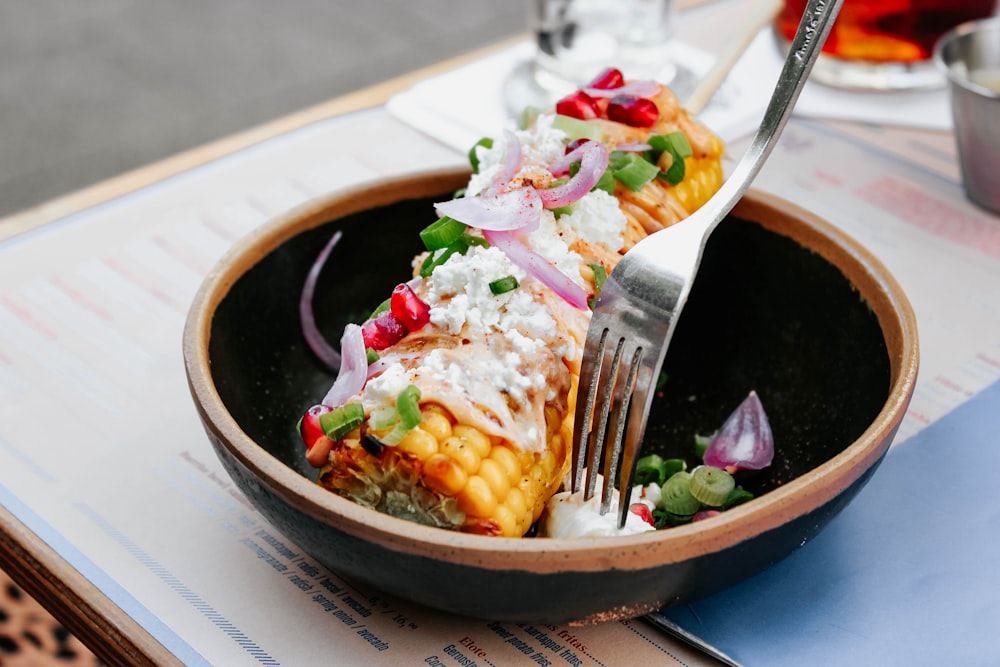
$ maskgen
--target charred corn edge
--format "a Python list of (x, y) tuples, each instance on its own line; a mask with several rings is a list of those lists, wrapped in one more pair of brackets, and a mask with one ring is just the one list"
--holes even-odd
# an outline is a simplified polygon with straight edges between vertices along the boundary
[[(517, 537), (524, 535), (541, 514), (550, 496), (558, 490), (569, 466), (568, 446), (571, 441), (572, 425), (571, 410), (566, 414), (551, 406), (546, 407), (547, 448), (539, 454), (521, 450), (499, 437), (488, 435), (473, 427), (458, 423), (448, 409), (436, 403), (421, 403), (421, 422), (408, 433), (396, 447), (386, 447), (382, 454), (395, 460), (372, 458), (371, 465), (410, 465), (415, 472), (420, 485), (441, 496), (454, 498), (466, 518), (460, 529), (468, 532)], [(357, 428), (340, 441), (350, 447), (359, 447), (363, 429)], [(367, 432), (377, 438), (386, 431), (371, 429)], [(571, 387), (577, 383), (574, 375)]]

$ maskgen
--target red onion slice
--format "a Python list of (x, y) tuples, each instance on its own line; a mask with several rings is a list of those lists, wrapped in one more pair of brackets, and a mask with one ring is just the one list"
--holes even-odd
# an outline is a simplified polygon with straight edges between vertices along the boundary
[(342, 232), (338, 229), (323, 248), (310, 268), (302, 290), (300, 294), (299, 307), (300, 323), (305, 341), (317, 358), (334, 372), (340, 368), (341, 362), (341, 356), (328, 342), (316, 326), (313, 302), (316, 286), (320, 274), (332, 251), (342, 237)]
[(566, 173), (573, 162), (580, 161), (579, 171), (565, 184), (550, 188), (538, 190), (538, 195), (546, 209), (551, 209), (566, 206), (577, 201), (587, 194), (598, 182), (608, 166), (609, 154), (605, 146), (599, 142), (589, 141), (581, 145), (555, 162), (550, 168), (551, 173)]
[(772, 462), (774, 454), (774, 445), (772, 432), (762, 405), (756, 393), (752, 391), (728, 418), (718, 433), (713, 437), (704, 454), (703, 460), (705, 464), (721, 468), (734, 467), (740, 469), (758, 470), (769, 466)]
[(484, 236), (488, 242), (503, 251), (510, 261), (524, 270), (551, 289), (568, 303), (581, 310), (588, 309), (588, 294), (567, 276), (561, 272), (549, 261), (529, 248), (510, 232), (485, 230)]
[(510, 129), (505, 129), (503, 133), (504, 139), (504, 151), (500, 169), (495, 176), (492, 185), (494, 192), (503, 192), (508, 184), (520, 170), (522, 162), (522, 151), (520, 143), (514, 133)]
[(505, 231), (517, 230), (537, 225), (543, 206), (539, 193), (534, 187), (524, 187), (497, 194), (472, 197), (463, 197), (435, 204), (435, 209), (439, 214), (448, 216), (468, 225), (482, 230)]
[(662, 85), (654, 81), (647, 80), (645, 81), (634, 81), (618, 88), (604, 89), (588, 87), (583, 89), (585, 93), (595, 98), (611, 98), (617, 95), (625, 94), (645, 98), (649, 98), (658, 94), (662, 89)]
[(626, 152), (643, 152), (651, 150), (652, 146), (648, 143), (640, 142), (632, 142), (628, 143), (623, 143), (616, 146), (615, 150)]
[(353, 324), (347, 324), (341, 339), (341, 364), (339, 373), (335, 381), (321, 403), (331, 407), (338, 407), (344, 404), (348, 399), (357, 394), (363, 389), (366, 381), (368, 368), (367, 355), (360, 326)]

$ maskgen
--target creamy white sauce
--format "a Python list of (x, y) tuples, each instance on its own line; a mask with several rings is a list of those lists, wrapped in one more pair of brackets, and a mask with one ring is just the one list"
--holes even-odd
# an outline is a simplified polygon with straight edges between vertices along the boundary
[[(655, 530), (655, 528), (633, 512), (628, 512), (625, 526), (619, 530), (617, 523), (619, 514), (618, 492), (614, 489), (609, 511), (605, 515), (600, 514), (601, 500), (599, 491), (588, 500), (583, 501), (583, 492), (572, 493), (568, 492), (557, 493), (551, 498), (541, 519), (540, 527), (542, 536), (554, 538), (580, 538), (638, 534)], [(631, 493), (630, 504), (640, 502), (652, 509), (655, 505), (654, 499), (647, 494), (643, 496), (643, 490), (637, 486)], [(659, 493), (658, 486), (655, 492)]]

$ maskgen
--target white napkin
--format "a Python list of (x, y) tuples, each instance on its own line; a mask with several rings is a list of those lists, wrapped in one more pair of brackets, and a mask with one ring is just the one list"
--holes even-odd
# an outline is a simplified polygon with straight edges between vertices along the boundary
[[(535, 46), (529, 41), (525, 41), (491, 55), (423, 81), (392, 97), (387, 104), (389, 112), (402, 121), (460, 151), (466, 151), (483, 136), (494, 136), (504, 128), (513, 128), (516, 120), (506, 114), (502, 85), (517, 65), (532, 58)], [(950, 130), (951, 121), (946, 90), (902, 92), (847, 92), (808, 81), (795, 108), (795, 115)], [(698, 118), (728, 143), (753, 131), (759, 123), (784, 60), (769, 29), (764, 29), (757, 35)], [(708, 72), (715, 59), (710, 53), (679, 42), (674, 49), (676, 62), (699, 78)]]

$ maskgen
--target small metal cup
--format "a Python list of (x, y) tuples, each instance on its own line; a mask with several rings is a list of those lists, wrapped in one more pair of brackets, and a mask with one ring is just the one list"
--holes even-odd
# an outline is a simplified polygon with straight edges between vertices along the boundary
[(962, 24), (943, 36), (935, 47), (935, 61), (948, 78), (954, 126), (954, 132), (965, 190), (970, 200), (988, 210), (1000, 214), (1000, 17)]

